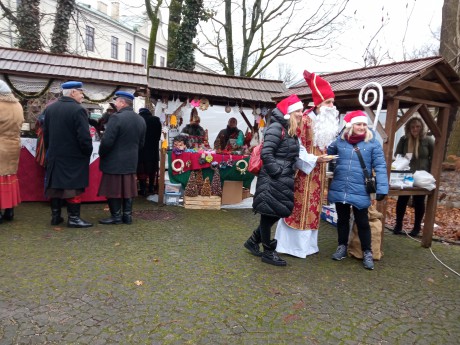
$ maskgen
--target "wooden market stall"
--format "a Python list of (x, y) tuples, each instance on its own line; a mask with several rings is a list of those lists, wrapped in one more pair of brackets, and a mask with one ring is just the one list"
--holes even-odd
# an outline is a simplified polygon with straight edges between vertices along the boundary
[[(428, 195), (422, 240), (422, 246), (427, 248), (431, 246), (442, 164), (446, 150), (449, 117), (455, 116), (455, 111), (460, 102), (460, 84), (459, 77), (450, 65), (441, 57), (432, 57), (422, 59), (412, 60), (365, 68), (327, 74), (321, 76), (330, 83), (335, 94), (335, 105), (341, 114), (363, 108), (358, 99), (360, 89), (370, 82), (377, 82), (382, 86), (384, 95), (382, 109), (386, 109), (386, 118), (383, 123), (380, 118), (377, 130), (383, 140), (383, 148), (388, 167), (388, 175), (390, 175), (391, 165), (396, 131), (413, 115), (417, 113), (423, 118), (435, 140), (434, 156), (432, 162), (431, 173), (436, 180), (437, 188), (432, 191), (418, 188), (400, 189), (390, 189), (390, 195)], [(311, 91), (304, 82), (273, 98), (279, 100), (291, 94), (296, 94), (307, 103), (311, 100)], [(386, 201), (378, 202), (378, 207), (384, 218), (386, 214)], [(365, 108), (372, 121), (375, 116), (371, 108)], [(382, 232), (385, 223), (385, 217), (382, 222)]]
[[(10, 87), (23, 106), (25, 119), (24, 133), (30, 128), (30, 134), (35, 134), (34, 128), (38, 115), (42, 113), (47, 104), (58, 97), (61, 90), (60, 86), (64, 81), (75, 80), (82, 81), (84, 85), (85, 100), (82, 105), (88, 110), (95, 109), (101, 110), (100, 104), (109, 102), (116, 91), (121, 90), (127, 91), (142, 95), (147, 90), (146, 73), (144, 65), (70, 55), (54, 54), (44, 52), (30, 51), (0, 47), (0, 79), (5, 81)], [(35, 161), (36, 138), (31, 137), (21, 139), (23, 145), (19, 162), (18, 175), (20, 183), (22, 201), (44, 201), (43, 183), (44, 168)], [(93, 142), (93, 154), (90, 161), (90, 184), (82, 196), (82, 201), (98, 201), (106, 199), (97, 196), (101, 172), (99, 171), (98, 142)]]
[[(187, 100), (198, 100), (205, 99), (211, 106), (216, 105), (226, 106), (236, 104), (239, 106), (239, 113), (252, 131), (253, 124), (244, 112), (242, 107), (257, 108), (266, 108), (270, 109), (274, 107), (275, 103), (272, 99), (274, 95), (285, 92), (287, 90), (282, 81), (258, 79), (242, 77), (229, 76), (217, 74), (181, 70), (151, 66), (149, 72), (149, 77), (148, 84), (152, 100), (160, 100), (164, 103), (170, 101), (180, 99), (183, 103), (178, 107), (177, 111), (185, 104)], [(159, 204), (163, 204), (165, 179), (163, 173), (161, 173), (159, 183)], [(165, 169), (167, 156), (167, 150), (162, 148), (160, 164), (160, 171), (164, 173)]]

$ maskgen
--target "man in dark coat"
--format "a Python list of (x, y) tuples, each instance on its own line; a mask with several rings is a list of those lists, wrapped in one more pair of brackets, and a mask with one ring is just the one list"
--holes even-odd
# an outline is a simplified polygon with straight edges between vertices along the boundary
[(159, 168), (159, 142), (161, 137), (162, 129), (160, 118), (153, 116), (149, 109), (145, 108), (141, 108), (139, 111), (139, 115), (145, 120), (146, 126), (145, 144), (139, 151), (137, 173), (138, 181), (139, 179), (140, 194), (145, 196), (147, 192), (147, 177), (149, 181), (148, 192), (153, 194), (153, 191), (155, 176)]
[(45, 185), (45, 195), (51, 199), (51, 206), (52, 214), (51, 225), (57, 225), (64, 221), (61, 215), (62, 198), (67, 200), (68, 227), (77, 228), (91, 227), (93, 225), (81, 219), (80, 214), (81, 195), (89, 183), (89, 163), (93, 148), (89, 128), (88, 116), (86, 110), (80, 105), (84, 99), (82, 82), (70, 81), (62, 84), (62, 97), (56, 102), (48, 106), (44, 112), (44, 124), (43, 129), (44, 143), (47, 153)]
[(99, 150), (100, 162), (100, 169), (103, 173), (98, 195), (103, 195), (107, 197), (111, 216), (98, 222), (102, 224), (119, 224), (123, 223), (128, 224), (132, 224), (132, 207), (133, 197), (137, 196), (137, 187), (136, 174), (139, 149), (144, 145), (146, 129), (146, 124), (143, 118), (133, 111), (133, 104), (134, 96), (127, 92), (118, 90), (115, 94), (115, 105), (118, 111), (115, 114), (111, 115), (102, 138)]

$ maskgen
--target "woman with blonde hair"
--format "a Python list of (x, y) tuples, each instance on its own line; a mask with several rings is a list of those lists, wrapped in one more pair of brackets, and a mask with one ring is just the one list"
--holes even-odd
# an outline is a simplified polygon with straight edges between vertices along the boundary
[(366, 189), (364, 171), (360, 161), (361, 159), (370, 175), (374, 170), (376, 181), (376, 200), (383, 200), (388, 193), (389, 188), (386, 162), (381, 144), (376, 140), (373, 133), (367, 126), (367, 115), (361, 111), (353, 111), (345, 116), (346, 129), (340, 137), (328, 147), (328, 154), (338, 155), (336, 164), (328, 195), (329, 202), (334, 203), (337, 214), (338, 246), (336, 251), (332, 256), (332, 260), (341, 260), (347, 257), (347, 249), (350, 226), (350, 212), (353, 208), (354, 219), (356, 223), (363, 253), (363, 267), (372, 271), (374, 267), (371, 244), (371, 232), (368, 215), (368, 208), (371, 204), (371, 198)]
[[(412, 173), (418, 170), (422, 170), (430, 172), (434, 146), (433, 140), (426, 136), (426, 128), (421, 118), (414, 116), (405, 125), (405, 135), (399, 141), (395, 151), (395, 155), (410, 156), (410, 170)], [(413, 204), (415, 216), (413, 229), (410, 233), (411, 236), (417, 236), (421, 229), (421, 224), (425, 211), (425, 195), (413, 195)], [(394, 235), (403, 234), (403, 219), (410, 196), (398, 196), (396, 207), (396, 224), (393, 231)]]
[[(261, 256), (262, 262), (278, 266), (286, 266), (286, 261), (280, 258), (276, 250), (276, 240), (271, 241), (271, 227), (280, 219), (290, 215), (294, 206), (294, 176), (295, 172), (294, 165), (299, 155), (299, 143), (297, 135), (297, 129), (302, 116), (303, 104), (296, 95), (292, 95), (278, 103), (276, 108), (272, 111), (269, 124), (264, 133), (264, 141), (261, 156), (263, 163), (257, 182), (253, 203), (254, 212), (260, 214), (260, 222), (258, 227), (243, 245), (255, 256)], [(260, 252), (259, 243), (263, 244), (263, 253)]]

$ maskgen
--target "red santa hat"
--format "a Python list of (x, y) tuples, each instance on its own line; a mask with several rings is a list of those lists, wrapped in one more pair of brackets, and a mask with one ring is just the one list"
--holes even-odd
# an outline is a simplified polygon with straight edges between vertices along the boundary
[(353, 124), (360, 123), (368, 123), (368, 119), (367, 114), (360, 110), (356, 110), (348, 113), (345, 115), (344, 120), (346, 128), (350, 128)]
[(332, 98), (336, 98), (329, 83), (325, 80), (319, 76), (318, 77), (315, 73), (311, 73), (305, 70), (303, 74), (306, 82), (311, 90), (312, 94), (313, 101), (315, 106), (317, 106), (326, 100)]
[(279, 102), (276, 107), (283, 113), (285, 119), (289, 119), (290, 117), (290, 113), (291, 113), (297, 110), (302, 110), (303, 108), (303, 104), (302, 102), (296, 94), (293, 94)]

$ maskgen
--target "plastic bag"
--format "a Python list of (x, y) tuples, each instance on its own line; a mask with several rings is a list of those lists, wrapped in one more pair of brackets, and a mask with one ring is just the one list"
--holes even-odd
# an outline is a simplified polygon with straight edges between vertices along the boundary
[(409, 159), (398, 154), (392, 164), (391, 167), (392, 170), (408, 170), (410, 169), (409, 164), (410, 166), (410, 159)]
[(436, 181), (434, 177), (429, 173), (428, 172), (423, 170), (419, 170), (414, 173), (413, 176), (414, 181), (413, 186), (423, 188), (431, 191), (432, 190), (436, 188)]

